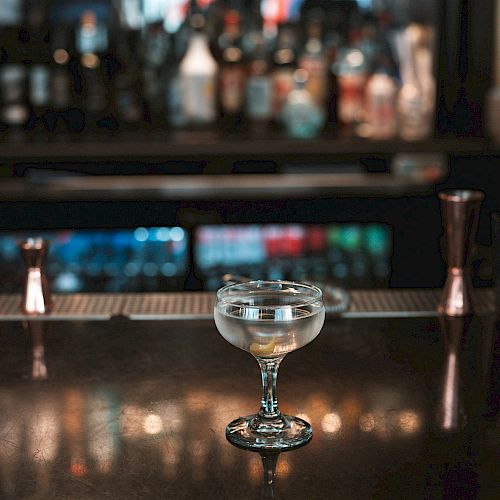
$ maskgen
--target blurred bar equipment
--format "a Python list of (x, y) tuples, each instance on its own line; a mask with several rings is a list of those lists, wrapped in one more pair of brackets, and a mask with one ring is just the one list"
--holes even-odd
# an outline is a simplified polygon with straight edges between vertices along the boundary
[(451, 190), (439, 192), (438, 196), (440, 200), (443, 225), (445, 231), (447, 272), (447, 276), (438, 307), (438, 312), (450, 316), (463, 316), (472, 314), (473, 310), (472, 295), (472, 280), (469, 260), (476, 233), (481, 203), (484, 197), (484, 192), (472, 190)]
[(26, 274), (21, 305), (21, 310), (28, 315), (46, 314), (50, 312), (52, 304), (48, 280), (45, 273), (44, 266), (46, 256), (48, 252), (49, 242), (40, 238), (29, 238), (25, 241), (19, 244), (26, 267)]
[[(49, 242), (40, 238), (29, 238), (19, 244), (26, 267), (26, 272), (21, 307), (22, 312), (30, 316), (34, 316), (43, 315), (49, 313), (52, 307), (52, 303), (48, 280), (44, 268), (45, 259), (47, 255), (49, 246)], [(26, 334), (32, 345), (32, 363), (31, 376), (32, 380), (45, 380), (48, 374), (44, 356), (45, 352), (43, 339), (44, 327), (44, 323), (37, 321), (23, 321), (23, 327)]]

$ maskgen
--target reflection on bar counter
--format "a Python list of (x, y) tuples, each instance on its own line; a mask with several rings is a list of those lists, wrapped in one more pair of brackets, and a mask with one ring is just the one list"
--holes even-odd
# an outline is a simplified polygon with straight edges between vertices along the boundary
[[(218, 428), (221, 419), (220, 408), (249, 407), (253, 401), (239, 391), (228, 392), (225, 396), (201, 387), (197, 392), (182, 394), (181, 399), (146, 401), (149, 393), (137, 385), (134, 397), (103, 384), (84, 390), (80, 387), (42, 388), (33, 399), (4, 386), (0, 395), (0, 428), (3, 432), (4, 443), (0, 450), (0, 463), (2, 467), (1, 498), (17, 498), (26, 482), (18, 484), (15, 479), (21, 465), (33, 472), (33, 480), (29, 486), (35, 488), (40, 498), (49, 498), (63, 475), (87, 482), (115, 475), (128, 463), (128, 476), (144, 474), (143, 463), (149, 463), (150, 471), (167, 481), (207, 481), (207, 476), (218, 467), (228, 469), (251, 488), (262, 480), (262, 466), (258, 455), (241, 451), (230, 446), (210, 457), (216, 448), (220, 450), (222, 433), (214, 433), (209, 440), (196, 437), (200, 430), (195, 422), (206, 420)], [(408, 442), (419, 438), (426, 423), (420, 410), (405, 408), (395, 411), (369, 403), (375, 394), (386, 398), (377, 404), (387, 405), (404, 396), (405, 388), (401, 387), (401, 394), (373, 384), (357, 394), (337, 391), (335, 395), (317, 391), (299, 401), (299, 406), (310, 408), (308, 414), (299, 414), (314, 424), (316, 431), (316, 444), (323, 449), (328, 441), (341, 438), (338, 445), (341, 453), (374, 440), (392, 453), (404, 453), (405, 438)], [(294, 451), (280, 455), (276, 471), (278, 481), (295, 472)], [(154, 389), (160, 394), (162, 389), (156, 383)]]
[[(219, 0), (106, 0), (73, 2), (40, 0), (2, 0), (0, 9), (0, 132), (32, 134), (38, 140), (49, 134), (95, 133), (137, 130), (173, 129), (200, 126), (230, 130), (246, 130), (253, 125), (281, 130), (293, 136), (312, 137), (326, 129), (346, 135), (390, 139), (398, 135), (407, 141), (429, 137), (434, 131), (436, 81), (434, 71), (436, 6), (421, 8), (420, 2), (370, 1), (353, 0), (324, 2), (272, 0), (250, 0), (243, 2)], [(297, 113), (286, 112), (285, 123), (282, 116), (283, 107), (296, 85), (293, 74), (298, 69), (303, 71), (301, 95), (311, 97), (310, 109), (317, 108), (314, 127), (298, 134), (290, 122), (297, 119)]]

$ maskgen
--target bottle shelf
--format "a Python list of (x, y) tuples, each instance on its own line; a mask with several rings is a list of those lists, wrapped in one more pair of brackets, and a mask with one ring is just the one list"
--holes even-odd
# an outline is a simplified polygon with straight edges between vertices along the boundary
[[(448, 174), (446, 168), (429, 173), (421, 172), (414, 175), (397, 174), (389, 168), (371, 172), (363, 164), (365, 159), (383, 159), (384, 165), (389, 166), (391, 157), (401, 153), (424, 153), (446, 155), (485, 155), (498, 154), (500, 147), (485, 139), (436, 138), (418, 142), (390, 141), (376, 141), (325, 135), (314, 139), (296, 140), (274, 132), (264, 137), (250, 134), (232, 134), (213, 131), (186, 131), (171, 133), (166, 132), (123, 134), (108, 136), (83, 136), (78, 140), (0, 141), (0, 164), (4, 176), (0, 184), (0, 201), (27, 200), (137, 200), (141, 199), (178, 201), (189, 200), (261, 199), (343, 196), (399, 196), (427, 194)], [(232, 168), (239, 162), (246, 164), (242, 170)], [(267, 171), (262, 169), (268, 162), (272, 167)], [(193, 168), (191, 162), (201, 164)]]
[(213, 131), (184, 131), (186, 132), (122, 133), (113, 135), (87, 136), (78, 139), (66, 138), (40, 138), (33, 140), (4, 140), (0, 142), (0, 162), (36, 161), (40, 162), (62, 160), (72, 161), (91, 160), (115, 160), (119, 162), (138, 160), (160, 160), (177, 159), (207, 160), (215, 158), (235, 158), (241, 160), (256, 158), (263, 159), (279, 159), (332, 158), (339, 155), (350, 156), (405, 153), (482, 154), (497, 154), (500, 150), (500, 146), (482, 138), (433, 138), (421, 141), (410, 142), (398, 140), (379, 141), (357, 138), (345, 138), (330, 134), (325, 134), (315, 139), (291, 139), (279, 133), (269, 133), (264, 136), (260, 135), (241, 133), (230, 134)]
[(195, 200), (308, 198), (312, 196), (319, 198), (333, 196), (406, 196), (412, 194), (424, 194), (432, 191), (434, 183), (422, 177), (401, 176), (385, 173), (316, 173), (306, 174), (294, 173), (287, 174), (185, 175), (105, 176), (58, 176), (32, 180), (28, 179), (5, 179), (0, 185), (0, 201), (79, 200), (167, 200), (176, 201)]

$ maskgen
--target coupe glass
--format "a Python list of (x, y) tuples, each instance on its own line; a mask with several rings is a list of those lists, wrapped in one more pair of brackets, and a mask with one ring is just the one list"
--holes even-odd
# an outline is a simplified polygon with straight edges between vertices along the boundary
[(275, 450), (289, 449), (304, 444), (312, 438), (312, 429), (309, 423), (297, 417), (285, 415), (279, 411), (276, 393), (276, 387), (278, 368), (285, 355), (311, 342), (320, 332), (324, 322), (325, 312), (321, 290), (314, 285), (284, 281), (251, 281), (225, 286), (218, 291), (214, 311), (215, 323), (221, 335), (233, 345), (252, 354), (259, 363), (262, 379), (262, 393), (261, 408), (257, 414), (239, 418), (229, 423), (226, 429), (226, 437), (233, 443), (245, 448)]

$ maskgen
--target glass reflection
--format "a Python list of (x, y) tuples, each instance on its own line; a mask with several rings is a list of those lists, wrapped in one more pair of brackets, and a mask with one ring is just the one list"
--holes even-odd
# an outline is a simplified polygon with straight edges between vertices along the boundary
[(362, 432), (370, 432), (374, 430), (375, 426), (375, 418), (373, 414), (371, 413), (367, 413), (362, 415), (361, 415), (359, 419), (359, 426)]
[(42, 393), (41, 397), (36, 398), (33, 406), (27, 413), (26, 431), (28, 439), (27, 442), (27, 447), (29, 455), (32, 459), (35, 470), (36, 482), (37, 498), (43, 498), (47, 496), (50, 489), (50, 479), (53, 463), (57, 457), (59, 451), (60, 441), (60, 431), (59, 408), (57, 402), (52, 395)]
[(116, 396), (112, 391), (104, 389), (98, 389), (91, 392), (88, 397), (88, 411), (87, 416), (88, 440), (88, 447), (89, 453), (95, 462), (97, 470), (101, 473), (105, 474), (111, 471), (116, 457), (118, 453), (119, 433), (119, 421), (118, 406), (116, 403)]
[(53, 462), (57, 456), (59, 447), (60, 431), (59, 409), (57, 403), (51, 395), (44, 395), (40, 398), (37, 398), (29, 412), (26, 431), (28, 440), (27, 444), (28, 452), (34, 462), (42, 463), (47, 465)]
[(162, 420), (160, 416), (155, 414), (149, 414), (144, 418), (143, 425), (143, 429), (146, 434), (153, 435), (163, 432), (163, 425)]
[(338, 408), (339, 416), (341, 416), (342, 426), (342, 432), (343, 436), (347, 435), (356, 434), (358, 431), (358, 424), (362, 411), (362, 402), (361, 395), (359, 392), (347, 391), (339, 402)]
[(146, 409), (135, 405), (128, 404), (124, 404), (120, 411), (120, 424), (121, 434), (123, 438), (138, 438), (142, 437), (144, 431), (143, 426), (144, 421), (147, 417), (147, 413)]
[(167, 434), (174, 434), (179, 432), (182, 430), (184, 421), (184, 415), (179, 404), (171, 402), (165, 402), (157, 405), (156, 410), (161, 419), (163, 428)]
[(280, 453), (261, 452), (260, 454), (262, 462), (263, 475), (261, 491), (261, 498), (265, 499), (270, 498), (276, 498), (275, 491), (275, 486), (277, 466), (278, 460)]
[(16, 485), (15, 476), (20, 460), (20, 453), (23, 439), (22, 432), (23, 425), (19, 415), (19, 408), (14, 394), (3, 390), (0, 394), (0, 409), (1, 413), (0, 426), (0, 434), (2, 442), (0, 448), (0, 491), (2, 494), (2, 498), (15, 498), (16, 490)]
[(339, 414), (334, 412), (324, 414), (324, 416), (321, 421), (321, 427), (323, 431), (327, 434), (334, 434), (341, 430), (342, 424), (342, 420)]
[(406, 410), (399, 413), (398, 422), (400, 428), (403, 433), (408, 434), (412, 434), (416, 432), (420, 429), (421, 425), (420, 416), (414, 411)]
[(161, 455), (164, 466), (164, 474), (167, 479), (172, 480), (176, 478), (181, 460), (181, 455), (183, 448), (181, 438), (175, 435), (165, 439), (162, 444), (162, 451)]
[(153, 424), (159, 428), (161, 422), (161, 432), (163, 432), (163, 439), (161, 445), (161, 455), (164, 468), (164, 474), (167, 479), (172, 480), (176, 478), (181, 461), (182, 455), (184, 448), (184, 442), (182, 434), (184, 427), (184, 414), (179, 404), (175, 402), (162, 402), (153, 406), (155, 413), (160, 418), (160, 422), (157, 421)]
[(85, 394), (81, 389), (73, 388), (68, 388), (63, 391), (63, 426), (67, 445), (70, 457), (70, 473), (77, 477), (84, 477), (87, 473), (87, 466), (85, 452), (85, 427), (84, 423), (85, 407)]
[[(260, 477), (261, 484), (260, 495), (260, 499), (277, 498), (276, 485), (276, 477), (285, 478), (292, 471), (291, 456), (301, 448), (308, 446), (309, 442), (290, 450), (285, 450), (280, 452), (266, 451), (255, 451), (242, 448), (230, 442), (231, 446), (238, 449), (243, 453), (249, 454), (247, 465), (247, 474), (250, 482), (255, 483)], [(260, 456), (261, 466), (259, 467), (258, 462), (253, 458), (258, 455)]]

